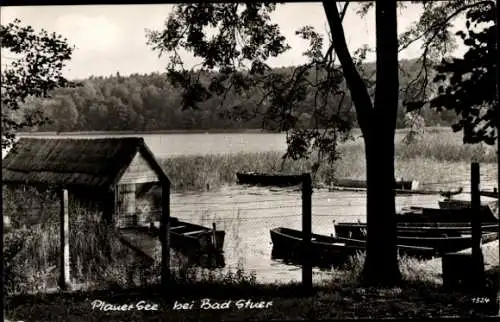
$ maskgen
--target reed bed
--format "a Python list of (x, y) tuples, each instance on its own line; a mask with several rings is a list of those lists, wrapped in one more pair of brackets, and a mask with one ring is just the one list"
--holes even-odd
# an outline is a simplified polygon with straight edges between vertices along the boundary
[[(404, 142), (405, 131), (398, 131), (395, 141), (396, 154), (395, 163), (397, 177), (409, 180), (417, 180), (423, 185), (440, 181), (447, 181), (456, 177), (458, 172), (461, 176), (472, 161), (488, 165), (495, 165), (497, 159), (495, 147), (482, 144), (471, 145), (462, 143), (460, 134), (437, 128), (431, 128), (426, 130), (425, 134), (416, 141), (408, 144)], [(257, 171), (264, 172), (279, 171), (295, 173), (309, 172), (316, 159), (313, 154), (309, 160), (286, 160), (283, 165), (283, 169), (280, 169), (283, 153), (275, 151), (269, 152), (224, 154), (224, 155), (184, 156), (160, 160), (163, 167), (173, 182), (175, 191), (202, 190), (216, 189), (222, 186), (236, 183), (236, 171)], [(358, 138), (339, 146), (340, 158), (334, 165), (322, 164), (314, 178), (315, 185), (330, 185), (334, 178), (341, 178), (364, 179), (366, 175), (364, 145), (362, 139)]]
[[(59, 211), (56, 196), (50, 193), (40, 192), (33, 188), (11, 189), (3, 188), (4, 200), (3, 207), (4, 215), (10, 217), (12, 225), (5, 233), (4, 253), (7, 253), (5, 267), (7, 271), (5, 275), (5, 289), (8, 294), (43, 292), (56, 288), (59, 271), (60, 237)], [(73, 284), (80, 288), (106, 288), (121, 287), (132, 284), (138, 279), (137, 274), (140, 260), (133, 251), (121, 243), (115, 231), (104, 224), (101, 219), (102, 214), (85, 209), (77, 205), (70, 207), (69, 223), (70, 263), (70, 272)], [(104, 245), (109, 246), (110, 252), (106, 252)], [(28, 204), (31, 208), (26, 209), (22, 206)]]
[[(4, 214), (12, 219), (11, 226), (6, 230), (4, 248), (5, 268), (4, 283), (6, 294), (11, 295), (49, 292), (57, 289), (57, 281), (59, 276), (60, 232), (59, 213), (57, 196), (49, 192), (40, 192), (33, 188), (10, 189), (4, 187), (3, 192), (6, 199), (3, 205)], [(87, 290), (114, 290), (160, 284), (161, 249), (159, 240), (153, 266), (147, 263), (132, 250), (121, 242), (115, 230), (103, 224), (101, 213), (88, 210), (75, 204), (70, 209), (70, 234), (69, 238), (70, 248), (70, 272), (73, 288)], [(217, 269), (213, 270), (201, 269), (189, 263), (183, 255), (171, 250), (172, 279), (178, 284), (209, 283), (244, 285), (256, 284), (255, 273), (245, 271), (242, 263), (235, 269)], [(239, 223), (237, 219), (227, 223), (237, 232)], [(208, 220), (205, 213), (201, 213), (200, 218), (202, 224)], [(29, 205), (33, 211), (29, 212), (22, 207), (23, 203)], [(45, 201), (45, 207), (40, 206)], [(237, 242), (233, 247), (239, 247)]]

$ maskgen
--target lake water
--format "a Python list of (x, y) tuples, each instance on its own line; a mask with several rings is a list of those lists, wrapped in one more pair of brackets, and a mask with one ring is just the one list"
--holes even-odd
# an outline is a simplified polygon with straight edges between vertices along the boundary
[[(183, 133), (181, 134), (131, 134), (109, 135), (100, 134), (92, 135), (81, 134), (43, 135), (43, 137), (56, 138), (62, 138), (66, 137), (75, 138), (95, 138), (122, 137), (141, 136), (157, 158), (163, 158), (175, 156), (188, 155), (223, 154), (245, 152), (256, 152), (279, 151), (284, 152), (286, 149), (286, 136), (282, 133)], [(24, 133), (18, 137), (42, 137), (38, 134), (36, 135)]]
[[(286, 265), (278, 261), (271, 260), (271, 249), (270, 229), (282, 226), (301, 230), (301, 192), (288, 189), (274, 189), (234, 185), (217, 191), (194, 193), (174, 193), (171, 197), (171, 214), (179, 219), (210, 226), (214, 221), (218, 228), (227, 231), (224, 247), (227, 268), (234, 268), (240, 262), (246, 270), (255, 271), (258, 281), (263, 282), (301, 280), (301, 267)], [(195, 134), (153, 134), (141, 135), (157, 158), (185, 155), (216, 154), (244, 152), (285, 151), (286, 139), (284, 134), (232, 133), (207, 134), (197, 133)], [(312, 232), (330, 235), (333, 231), (332, 219), (338, 222), (366, 220), (366, 193), (356, 192), (314, 190), (312, 200), (313, 215), (312, 220)], [(396, 201), (398, 209), (408, 206), (438, 207), (439, 195), (416, 195), (414, 196), (397, 196)], [(453, 187), (463, 186), (467, 192), (470, 183), (467, 171), (459, 170), (456, 176), (445, 183), (431, 186), (433, 190), (448, 187), (453, 180)], [(487, 177), (482, 176), (481, 189), (490, 189), (496, 185), (496, 165), (487, 164), (481, 167), (481, 174), (488, 173)], [(111, 137), (109, 135), (68, 135), (62, 137)], [(138, 136), (130, 134), (113, 136)]]
[[(276, 281), (280, 282), (301, 281), (301, 267), (285, 264), (278, 260), (271, 260), (272, 245), (269, 230), (278, 227), (286, 227), (301, 230), (302, 225), (301, 208), (301, 192), (288, 189), (272, 189), (261, 187), (240, 186), (226, 187), (220, 191), (186, 194), (173, 194), (171, 198), (171, 211), (172, 215), (186, 221), (192, 222), (210, 227), (212, 222), (216, 223), (218, 229), (226, 230), (226, 237), (224, 247), (226, 268), (236, 268), (239, 262), (246, 270), (256, 272), (257, 281), (267, 283)], [(315, 190), (312, 196), (312, 229), (313, 233), (329, 235), (334, 232), (332, 221), (343, 222), (361, 221), (366, 223), (366, 194), (362, 192), (355, 192)], [(439, 195), (416, 195), (414, 196), (400, 196), (396, 198), (397, 209), (410, 206), (438, 207)], [(328, 273), (314, 269), (316, 279), (328, 278)]]

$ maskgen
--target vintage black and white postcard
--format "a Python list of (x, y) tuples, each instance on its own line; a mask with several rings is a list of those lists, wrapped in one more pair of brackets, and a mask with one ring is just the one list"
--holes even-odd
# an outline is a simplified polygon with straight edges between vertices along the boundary
[(2, 197), (4, 318), (10, 321), (167, 320), (271, 320), (496, 316), (499, 311), (498, 123), (500, 119), (498, 101), (497, 5), (495, 1), (329, 1), (317, 2), (196, 2), (155, 4), (1, 6)]

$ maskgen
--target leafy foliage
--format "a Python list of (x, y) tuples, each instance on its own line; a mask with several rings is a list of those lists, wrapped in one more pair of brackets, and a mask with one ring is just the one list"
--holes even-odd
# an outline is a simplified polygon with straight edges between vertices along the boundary
[[(179, 5), (169, 17), (162, 31), (147, 31), (148, 44), (161, 55), (169, 55), (170, 62), (167, 68), (168, 77), (173, 86), (181, 89), (183, 107), (190, 110), (199, 109), (200, 105), (218, 96), (218, 114), (233, 120), (238, 119), (242, 120), (261, 119), (262, 128), (287, 132), (288, 151), (283, 157), (292, 159), (307, 158), (315, 151), (320, 158), (332, 162), (339, 157), (336, 148), (337, 142), (348, 140), (350, 131), (356, 121), (351, 99), (344, 80), (343, 72), (336, 60), (331, 39), (327, 47), (327, 39), (310, 26), (298, 28), (296, 34), (309, 43), (303, 54), (306, 59), (305, 64), (286, 71), (270, 68), (266, 62), (268, 58), (280, 55), (289, 49), (277, 25), (271, 23), (270, 15), (276, 5), (258, 3), (234, 4), (201, 4)], [(368, 87), (373, 88), (374, 67), (370, 73), (363, 68), (368, 48), (362, 48), (355, 52), (353, 58), (356, 66), (362, 73)], [(180, 49), (188, 52), (202, 62), (190, 69), (185, 66), (179, 55)], [(250, 109), (242, 108), (245, 101)], [(404, 124), (402, 114), (399, 123)], [(234, 102), (230, 96), (239, 98)], [(316, 164), (313, 170), (320, 166)]]
[[(303, 54), (307, 60), (306, 64), (296, 67), (291, 74), (276, 72), (267, 65), (268, 58), (278, 56), (290, 48), (281, 34), (278, 25), (271, 23), (269, 14), (276, 8), (274, 4), (253, 3), (233, 4), (202, 4), (178, 5), (167, 20), (163, 31), (148, 31), (148, 45), (162, 54), (170, 53), (170, 63), (167, 69), (169, 78), (174, 86), (180, 87), (184, 91), (183, 100), (185, 108), (197, 108), (198, 104), (215, 94), (224, 96), (220, 105), (225, 115), (234, 118), (251, 118), (263, 113), (262, 128), (287, 132), (288, 149), (283, 158), (307, 158), (315, 149), (326, 155), (326, 159), (331, 162), (337, 158), (336, 145), (337, 141), (348, 139), (353, 122), (349, 109), (342, 109), (346, 95), (341, 68), (335, 65), (331, 47), (324, 56), (324, 37), (309, 26), (305, 26), (296, 31), (296, 35), (309, 42), (309, 46)], [(241, 114), (241, 104), (235, 104), (224, 110), (225, 97), (231, 93), (235, 93), (248, 100), (256, 107), (252, 113)], [(202, 60), (201, 66), (187, 72), (178, 54), (179, 49), (186, 50)], [(306, 102), (313, 108), (305, 115), (297, 108)], [(199, 75), (210, 75), (208, 85), (202, 84)], [(308, 120), (313, 123), (300, 128), (299, 122)], [(208, 40), (209, 30), (216, 32)], [(319, 129), (330, 129), (325, 131)]]
[(425, 121), (423, 117), (420, 113), (410, 112), (405, 114), (405, 126), (410, 129), (407, 134), (403, 139), (403, 143), (409, 144), (413, 143), (422, 138), (425, 126)]
[(2, 69), (1, 80), (2, 126), (2, 148), (12, 145), (15, 136), (15, 131), (24, 127), (34, 127), (45, 123), (49, 121), (42, 110), (36, 109), (22, 108), (23, 104), (31, 97), (48, 97), (51, 90), (58, 87), (65, 87), (72, 84), (61, 75), (65, 64), (71, 57), (73, 49), (62, 36), (42, 30), (38, 33), (30, 26), (22, 26), (21, 21), (16, 19), (14, 22), (0, 26), (0, 37), (1, 49), (9, 51), (13, 54), (20, 55), (20, 58), (13, 60), (9, 67)]
[(464, 143), (473, 143), (484, 142), (488, 144), (494, 144), (496, 137), (495, 130), (498, 104), (496, 93), (496, 77), (495, 73), (497, 66), (498, 53), (496, 46), (497, 27), (494, 23), (495, 17), (495, 9), (494, 2), (469, 10), (467, 14), (466, 32), (462, 31), (457, 32), (468, 49), (463, 58), (444, 59), (436, 68), (438, 75), (434, 78), (434, 82), (439, 83), (438, 95), (430, 101), (431, 106), (440, 109), (446, 108), (455, 111), (460, 118), (458, 122), (452, 126), (454, 131), (463, 131), (464, 137)]
[[(408, 95), (404, 103), (408, 112), (419, 110), (424, 106), (431, 107), (441, 113), (448, 111), (454, 112), (459, 122), (452, 126), (455, 131), (464, 130), (464, 143), (474, 143), (482, 141), (490, 144), (494, 141), (493, 110), (488, 111), (488, 107), (494, 106), (491, 88), (497, 83), (493, 80), (495, 51), (494, 46), (494, 37), (495, 27), (491, 26), (477, 33), (473, 30), (483, 24), (494, 21), (494, 1), (468, 0), (459, 0), (455, 1), (446, 1), (412, 2), (422, 4), (423, 12), (419, 20), (407, 30), (400, 35), (400, 50), (404, 50), (418, 41), (422, 41), (422, 53), (419, 60), (422, 64), (417, 76), (407, 87), (412, 94)], [(440, 60), (445, 57), (457, 46), (450, 29), (454, 20), (466, 12), (468, 36), (462, 31), (458, 33), (465, 45), (470, 48), (468, 52), (463, 59)], [(487, 90), (481, 85), (474, 86), (475, 79), (469, 77), (477, 77), (483, 81), (490, 80)], [(483, 101), (481, 96), (469, 95), (476, 92), (485, 93)], [(482, 116), (478, 118), (476, 114), (479, 112)], [(485, 71), (484, 66), (490, 66)], [(479, 76), (483, 71), (485, 75)]]

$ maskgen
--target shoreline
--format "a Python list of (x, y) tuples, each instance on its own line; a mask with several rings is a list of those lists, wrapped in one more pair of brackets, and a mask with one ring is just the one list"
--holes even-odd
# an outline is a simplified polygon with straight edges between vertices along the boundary
[(92, 135), (150, 135), (173, 134), (187, 134), (185, 135), (194, 134), (279, 134), (283, 132), (276, 132), (259, 129), (208, 129), (204, 130), (200, 129), (201, 130), (168, 130), (146, 131), (135, 131), (131, 130), (119, 131), (86, 131), (64, 132), (20, 132), (15, 135), (22, 136), (69, 136)]
[[(15, 134), (21, 136), (43, 136), (47, 135), (52, 136), (67, 136), (90, 135), (144, 135), (167, 134), (217, 134), (221, 133), (228, 134), (284, 134), (287, 132), (282, 132), (267, 130), (259, 128), (254, 129), (250, 128), (235, 128), (219, 129), (215, 128), (213, 129), (184, 129), (162, 130), (119, 130), (117, 131), (109, 130), (71, 131), (67, 132), (48, 131), (38, 132), (25, 132), (21, 131)], [(440, 132), (448, 132), (453, 133), (450, 127), (446, 126), (431, 126), (424, 129), (429, 134)], [(405, 133), (410, 130), (406, 128), (398, 128), (395, 133)], [(354, 128), (351, 133), (354, 135), (359, 135), (362, 131), (358, 128)]]

